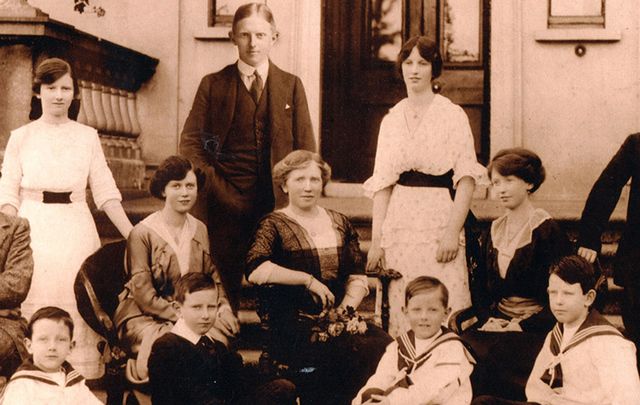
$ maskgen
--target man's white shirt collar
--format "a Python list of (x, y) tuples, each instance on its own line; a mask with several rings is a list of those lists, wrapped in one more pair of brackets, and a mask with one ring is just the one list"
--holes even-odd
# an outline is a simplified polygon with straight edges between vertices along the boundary
[(239, 58), (237, 64), (239, 72), (245, 77), (253, 76), (255, 70), (257, 70), (259, 75), (262, 79), (263, 83), (265, 83), (268, 75), (269, 67), (269, 60), (267, 59), (262, 63), (256, 67), (250, 65), (240, 59)]

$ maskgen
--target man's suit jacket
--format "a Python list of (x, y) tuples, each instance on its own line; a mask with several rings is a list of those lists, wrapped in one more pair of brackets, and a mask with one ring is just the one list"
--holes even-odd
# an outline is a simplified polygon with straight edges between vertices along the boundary
[(22, 344), (26, 323), (20, 314), (20, 306), (26, 297), (30, 288), (33, 271), (33, 262), (32, 251), (30, 247), (30, 230), (28, 221), (24, 218), (10, 216), (0, 213), (0, 330), (4, 331), (12, 338), (19, 350), (24, 351)]
[(631, 179), (631, 187), (627, 210), (627, 218), (619, 244), (614, 265), (614, 279), (617, 285), (625, 285), (627, 280), (639, 280), (640, 272), (637, 267), (640, 262), (640, 132), (629, 136), (608, 164), (593, 186), (585, 205), (582, 215), (578, 245), (599, 251), (601, 247), (601, 236), (618, 201), (624, 185)]
[[(191, 159), (195, 166), (206, 174), (206, 179), (203, 192), (199, 193), (197, 206), (194, 210), (195, 215), (206, 221), (207, 208), (214, 204), (225, 212), (239, 214), (251, 209), (246, 203), (237, 198), (237, 192), (231, 184), (216, 171), (217, 157), (225, 152), (225, 143), (233, 121), (236, 102), (238, 83), (241, 79), (236, 64), (232, 64), (220, 71), (206, 76), (201, 81), (181, 136), (180, 147), (181, 154)], [(293, 150), (300, 149), (315, 150), (315, 144), (306, 97), (302, 83), (299, 78), (282, 70), (270, 62), (266, 86), (268, 94), (269, 127), (267, 133), (270, 137), (271, 147), (270, 153), (271, 167)], [(286, 198), (279, 187), (274, 187), (275, 206), (283, 206)]]

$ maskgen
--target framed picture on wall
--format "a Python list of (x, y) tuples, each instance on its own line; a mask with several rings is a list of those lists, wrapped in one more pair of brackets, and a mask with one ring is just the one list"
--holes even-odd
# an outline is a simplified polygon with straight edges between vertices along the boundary
[[(248, 0), (209, 0), (208, 15), (208, 24), (210, 27), (221, 26), (230, 27), (232, 24), (234, 14), (238, 7), (248, 2)], [(254, 0), (255, 2), (267, 4), (266, 0), (258, 1), (260, 0)]]

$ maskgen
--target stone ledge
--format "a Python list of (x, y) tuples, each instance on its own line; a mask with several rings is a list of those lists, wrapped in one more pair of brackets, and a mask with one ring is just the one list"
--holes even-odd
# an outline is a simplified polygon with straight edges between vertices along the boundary
[[(325, 195), (319, 203), (324, 207), (336, 210), (356, 220), (371, 221), (372, 200), (361, 195), (357, 196), (349, 195), (348, 190), (353, 190), (351, 186), (343, 188), (341, 186), (337, 188), (327, 184), (329, 191), (325, 190)], [(581, 216), (585, 200), (563, 200), (533, 199), (533, 205), (548, 211), (552, 217), (559, 221), (578, 221)], [(473, 198), (472, 209), (477, 218), (482, 221), (490, 221), (502, 215), (505, 211), (497, 200), (482, 198)], [(627, 200), (621, 200), (616, 207), (611, 217), (611, 222), (625, 222)]]

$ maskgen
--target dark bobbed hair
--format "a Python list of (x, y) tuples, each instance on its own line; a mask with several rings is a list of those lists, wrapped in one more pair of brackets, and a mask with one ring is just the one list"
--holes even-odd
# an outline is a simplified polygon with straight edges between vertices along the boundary
[(579, 283), (583, 294), (585, 294), (590, 290), (596, 290), (596, 286), (599, 278), (599, 273), (596, 271), (594, 266), (585, 259), (578, 255), (570, 255), (559, 259), (556, 263), (552, 264), (549, 271), (550, 275), (554, 274), (566, 283), (571, 284)]
[(521, 179), (534, 187), (528, 192), (532, 193), (536, 191), (544, 181), (546, 176), (545, 168), (542, 164), (541, 160), (537, 154), (527, 149), (518, 147), (500, 150), (493, 158), (488, 167), (489, 177), (494, 170), (503, 176), (508, 176), (512, 175)]
[(74, 326), (73, 320), (68, 312), (60, 308), (52, 306), (48, 306), (39, 309), (33, 314), (27, 326), (26, 338), (31, 339), (33, 334), (33, 327), (36, 322), (43, 319), (47, 319), (59, 322), (63, 322), (66, 327), (68, 328), (71, 340), (73, 338)]
[(405, 290), (405, 307), (408, 306), (409, 300), (422, 292), (426, 292), (436, 290), (440, 290), (442, 303), (445, 309), (448, 308), (449, 293), (446, 287), (439, 279), (428, 276), (420, 276), (408, 283)]
[(175, 286), (175, 301), (181, 304), (185, 302), (186, 295), (200, 291), (208, 290), (212, 289), (218, 291), (217, 287), (214, 281), (210, 276), (200, 272), (190, 272), (180, 277)]
[(425, 36), (414, 36), (404, 43), (398, 55), (396, 65), (397, 70), (402, 78), (402, 64), (409, 56), (414, 48), (417, 48), (421, 57), (431, 63), (432, 67), (432, 80), (437, 78), (441, 75), (443, 62), (440, 52), (436, 43)]
[(164, 200), (163, 192), (169, 182), (175, 180), (181, 180), (185, 178), (189, 171), (193, 171), (196, 176), (197, 187), (200, 189), (204, 183), (204, 177), (200, 172), (195, 170), (191, 161), (184, 157), (177, 155), (173, 155), (165, 159), (160, 165), (152, 177), (149, 188), (152, 195), (159, 199)]
[(274, 183), (278, 186), (282, 187), (286, 182), (290, 173), (295, 170), (305, 168), (312, 162), (318, 165), (321, 171), (323, 186), (325, 186), (331, 178), (331, 168), (322, 158), (318, 153), (313, 152), (306, 150), (295, 150), (291, 152), (283, 159), (274, 165), (272, 172), (272, 176)]
[(274, 32), (277, 32), (275, 21), (273, 14), (269, 7), (263, 3), (252, 2), (239, 6), (235, 13), (232, 24), (232, 31), (235, 31), (237, 23), (243, 19), (256, 15), (262, 18), (270, 24)]
[(30, 120), (38, 119), (42, 114), (42, 108), (41, 101), (34, 95), (39, 95), (43, 84), (47, 85), (55, 82), (67, 73), (71, 76), (73, 84), (73, 91), (74, 97), (68, 112), (68, 117), (74, 120), (77, 118), (80, 108), (79, 91), (79, 87), (70, 65), (67, 61), (59, 58), (48, 58), (39, 63), (35, 70), (34, 77), (32, 83), (32, 90), (34, 94), (31, 101), (31, 107), (29, 115)]

